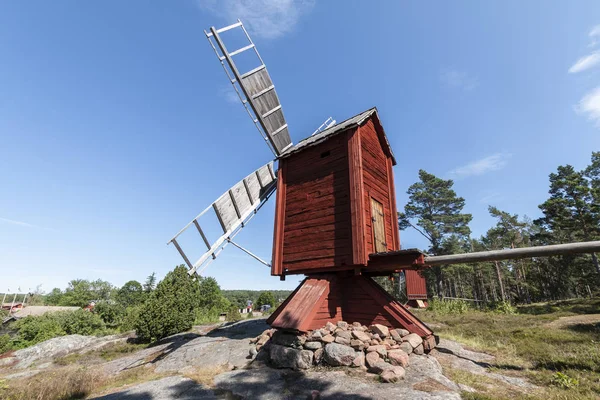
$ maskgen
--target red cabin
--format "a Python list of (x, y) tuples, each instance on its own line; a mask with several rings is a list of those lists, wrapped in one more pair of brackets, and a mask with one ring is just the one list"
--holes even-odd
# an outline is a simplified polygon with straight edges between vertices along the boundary
[(301, 274), (328, 271), (335, 271), (368, 267), (369, 254), (398, 250), (400, 246), (392, 165), (396, 163), (375, 108), (373, 108), (302, 141), (280, 158), (279, 167), (273, 253), (272, 275)]

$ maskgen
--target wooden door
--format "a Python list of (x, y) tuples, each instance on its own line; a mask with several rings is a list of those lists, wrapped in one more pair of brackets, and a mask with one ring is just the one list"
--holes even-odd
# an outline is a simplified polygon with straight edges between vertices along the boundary
[(385, 229), (383, 209), (383, 205), (371, 197), (371, 215), (373, 231), (373, 236), (374, 248), (376, 253), (385, 252), (387, 251), (387, 245), (385, 237)]

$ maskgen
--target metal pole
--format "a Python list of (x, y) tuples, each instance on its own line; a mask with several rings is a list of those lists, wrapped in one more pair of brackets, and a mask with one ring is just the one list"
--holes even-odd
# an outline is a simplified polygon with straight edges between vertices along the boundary
[(543, 257), (555, 255), (586, 253), (591, 253), (600, 251), (600, 241), (584, 242), (541, 246), (479, 252), (436, 256), (426, 256), (423, 263), (430, 266), (450, 264), (472, 263), (476, 262), (526, 258), (533, 257)]
[(228, 242), (232, 244), (236, 247), (263, 264), (268, 267), (271, 267), (271, 264), (268, 263), (248, 250), (239, 245), (231, 240), (232, 239), (227, 239)]
[(10, 310), (9, 311), (9, 315), (11, 315), (17, 295), (15, 292), (15, 295), (14, 295)]

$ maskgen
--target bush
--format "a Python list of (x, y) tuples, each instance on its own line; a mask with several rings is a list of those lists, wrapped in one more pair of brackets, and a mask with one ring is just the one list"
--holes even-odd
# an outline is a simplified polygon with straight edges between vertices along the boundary
[(194, 324), (198, 325), (215, 323), (219, 322), (219, 319), (221, 312), (219, 309), (214, 308), (208, 309), (204, 308), (200, 308), (196, 310)]
[(499, 301), (501, 302), (491, 303), (489, 307), (490, 311), (497, 313), (506, 314), (510, 314), (512, 315), (517, 313), (517, 312), (516, 308), (511, 305), (510, 302), (506, 301)]
[(131, 331), (135, 329), (135, 325), (139, 317), (142, 308), (141, 304), (137, 306), (127, 307), (123, 316), (121, 326), (120, 324), (119, 330), (122, 332), (126, 332)]
[(66, 311), (38, 316), (29, 316), (20, 320), (13, 325), (19, 334), (12, 341), (12, 346), (16, 348), (22, 348), (30, 346), (55, 337), (71, 334), (90, 335), (104, 333), (106, 326), (99, 316), (81, 309), (76, 311)]
[(3, 334), (5, 335), (0, 335), (0, 354), (2, 354), (12, 349), (12, 345), (10, 336), (7, 334)]
[(560, 372), (556, 372), (552, 378), (551, 383), (556, 386), (560, 387), (564, 389), (571, 389), (577, 387), (579, 384), (579, 380), (571, 377), (566, 374)]
[(195, 313), (198, 303), (199, 287), (197, 281), (190, 277), (185, 266), (181, 265), (169, 272), (166, 276), (157, 286), (143, 306), (134, 327), (138, 338), (144, 341), (158, 340), (167, 336), (182, 332), (190, 329), (195, 319)]
[(226, 317), (226, 321), (230, 322), (234, 322), (242, 320), (242, 317), (239, 311), (236, 306), (232, 305), (227, 312)]
[(440, 300), (433, 298), (429, 303), (427, 310), (433, 312), (440, 314), (463, 314), (469, 310), (469, 306), (466, 301), (460, 300)]
[(120, 304), (105, 302), (107, 301), (103, 301), (97, 303), (94, 308), (93, 312), (99, 316), (103, 321), (106, 324), (111, 327), (115, 327), (121, 324), (125, 315), (125, 308)]

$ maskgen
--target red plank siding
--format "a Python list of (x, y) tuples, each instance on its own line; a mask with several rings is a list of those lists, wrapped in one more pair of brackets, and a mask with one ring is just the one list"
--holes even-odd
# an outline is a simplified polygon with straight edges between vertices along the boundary
[(396, 250), (397, 241), (394, 229), (393, 219), (395, 219), (395, 210), (392, 206), (392, 201), (395, 201), (390, 184), (390, 172), (388, 165), (391, 161), (385, 153), (381, 145), (380, 140), (373, 121), (369, 120), (362, 126), (358, 129), (360, 134), (362, 166), (363, 172), (363, 185), (364, 187), (363, 198), (366, 251), (369, 254), (374, 252), (373, 239), (373, 230), (371, 222), (371, 203), (370, 199), (373, 198), (383, 205), (383, 209), (385, 221), (386, 242), (388, 250)]
[(291, 273), (299, 270), (352, 264), (351, 227), (351, 207), (349, 167), (347, 139), (346, 135), (339, 135), (319, 145), (307, 149), (286, 159), (286, 195), (285, 214), (283, 218), (284, 233), (282, 239), (282, 268)]

